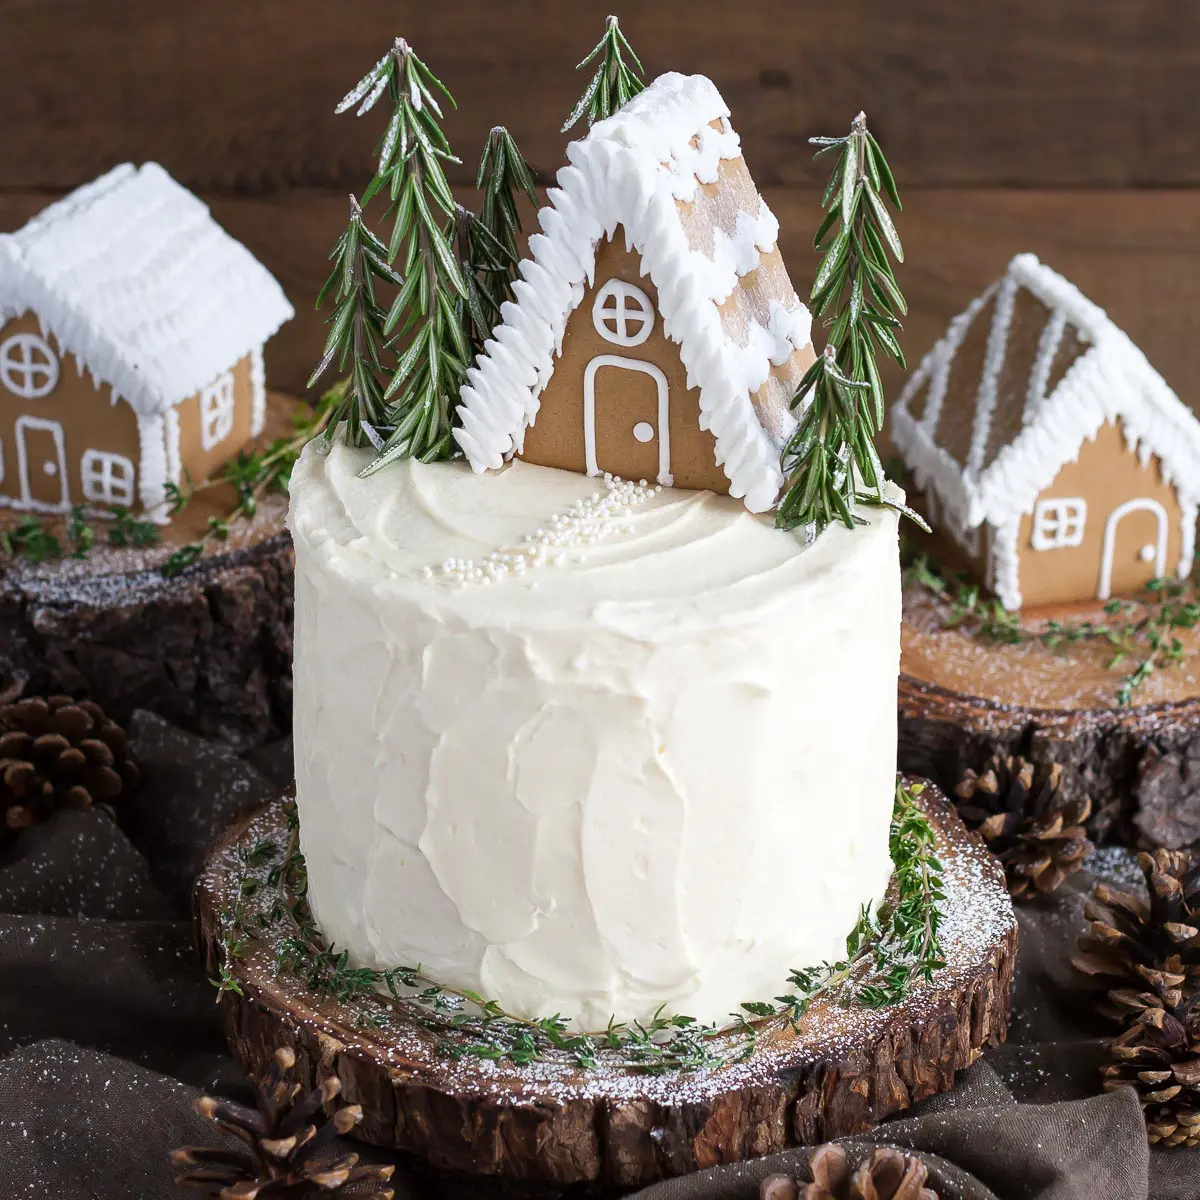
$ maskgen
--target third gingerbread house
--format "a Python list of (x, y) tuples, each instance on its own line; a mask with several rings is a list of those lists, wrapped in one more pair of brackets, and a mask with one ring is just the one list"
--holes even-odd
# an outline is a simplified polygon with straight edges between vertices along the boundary
[(1074, 286), (1028, 253), (1013, 259), (1004, 275), (963, 312), (911, 376), (892, 413), (892, 436), (919, 490), (914, 501), (1008, 609), (1131, 595), (1153, 578), (1191, 573), (1200, 489), (1200, 423), (1124, 333)]

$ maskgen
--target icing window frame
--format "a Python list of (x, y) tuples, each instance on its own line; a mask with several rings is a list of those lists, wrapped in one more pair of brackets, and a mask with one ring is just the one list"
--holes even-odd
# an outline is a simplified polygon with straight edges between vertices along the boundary
[(232, 371), (225, 371), (201, 392), (200, 403), (201, 443), (203, 451), (211, 451), (229, 438), (233, 431), (235, 411), (235, 391)]
[(133, 503), (135, 486), (135, 468), (131, 458), (115, 453), (90, 449), (82, 456), (80, 474), (84, 499), (90, 502), (128, 506)]
[(1087, 516), (1087, 503), (1083, 497), (1057, 497), (1038, 501), (1035, 506), (1032, 523), (1031, 544), (1035, 551), (1080, 547), (1083, 543)]
[[(592, 323), (597, 333), (608, 343), (628, 348), (639, 346), (648, 340), (655, 326), (656, 314), (654, 306), (646, 292), (636, 286), (612, 277), (597, 291), (592, 308)], [(639, 322), (635, 332), (629, 331), (629, 322)]]
[[(38, 399), (52, 393), (59, 382), (60, 372), (58, 356), (45, 338), (35, 333), (17, 332), (0, 341), (0, 387), (21, 399)], [(34, 379), (40, 376), (43, 381), (35, 384)]]

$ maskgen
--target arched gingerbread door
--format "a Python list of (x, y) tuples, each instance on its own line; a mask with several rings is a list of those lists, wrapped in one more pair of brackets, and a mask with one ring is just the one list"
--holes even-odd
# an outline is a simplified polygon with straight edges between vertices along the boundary
[[(628, 439), (619, 456), (621, 462), (640, 465), (642, 470), (624, 469), (629, 478), (655, 479), (662, 486), (672, 486), (669, 421), (669, 385), (665, 373), (654, 363), (622, 356), (605, 354), (590, 359), (584, 374), (584, 434), (586, 470), (589, 475), (601, 475), (606, 468), (600, 460), (599, 445)], [(655, 399), (646, 412), (629, 402), (637, 390), (629, 379), (619, 377), (626, 372), (634, 372), (648, 377), (654, 384)], [(615, 403), (603, 403), (606, 391)], [(605, 368), (607, 378), (599, 375)]]
[[(1112, 510), (1106, 521), (1103, 541), (1098, 596), (1099, 600), (1108, 600), (1112, 594), (1114, 566), (1122, 565), (1127, 556), (1135, 554), (1138, 561), (1144, 565), (1145, 582), (1165, 576), (1169, 525), (1167, 513), (1163, 505), (1155, 499), (1143, 497), (1128, 500)], [(1123, 519), (1134, 513), (1147, 513), (1151, 521), (1139, 523), (1132, 541), (1121, 528)], [(1150, 532), (1148, 537), (1143, 537), (1143, 532)]]

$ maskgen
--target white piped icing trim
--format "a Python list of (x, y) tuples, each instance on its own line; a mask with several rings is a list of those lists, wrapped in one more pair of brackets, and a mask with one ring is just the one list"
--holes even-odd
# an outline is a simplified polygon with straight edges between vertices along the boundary
[(178, 486), (182, 481), (181, 440), (181, 429), (177, 407), (171, 407), (164, 414), (164, 429), (167, 481)]
[(139, 443), (139, 498), (147, 518), (162, 524), (169, 518), (166, 509), (166, 484), (168, 480), (168, 459), (166, 429), (166, 420), (163, 414), (137, 412)]
[(262, 345), (258, 345), (250, 353), (251, 414), (250, 431), (252, 437), (260, 436), (265, 426), (266, 414), (266, 395), (265, 372)]
[[(990, 288), (959, 316), (909, 379), (892, 412), (892, 437), (921, 490), (936, 490), (941, 504), (965, 529), (987, 523), (994, 527), (993, 550), (994, 590), (1007, 609), (1020, 608), (1018, 533), (1021, 515), (1032, 513), (1037, 497), (1048, 487), (1064, 464), (1075, 459), (1084, 441), (1094, 438), (1104, 424), (1120, 419), (1132, 448), (1143, 462), (1157, 455), (1164, 478), (1176, 491), (1182, 512), (1180, 575), (1189, 574), (1194, 556), (1196, 512), (1200, 504), (1200, 423), (1130, 340), (1103, 312), (1074, 286), (1028, 253), (1012, 259), (1004, 280)], [(1027, 389), (1022, 429), (984, 469), (978, 467), (986, 448), (999, 371), (1017, 287), (1025, 287), (1053, 313), (1041, 339)], [(984, 373), (977, 392), (971, 452), (966, 465), (960, 464), (936, 441), (950, 367), (973, 318), (998, 289)], [(1066, 326), (1071, 325), (1087, 348), (1067, 371), (1049, 397), (1043, 393)], [(914, 419), (908, 406), (928, 383), (929, 394), (921, 420)]]
[(593, 281), (596, 247), (623, 225), (628, 248), (641, 256), (643, 270), (655, 285), (665, 335), (678, 344), (689, 384), (700, 392), (700, 426), (714, 433), (717, 460), (730, 480), (730, 493), (755, 513), (771, 508), (783, 483), (779, 452), (795, 421), (781, 417), (778, 429), (766, 430), (750, 401), (771, 370), (808, 344), (812, 319), (803, 304), (791, 310), (772, 304), (770, 326), (752, 325), (747, 347), (729, 340), (717, 308), (776, 243), (779, 223), (763, 201), (756, 214), (740, 214), (733, 237), (715, 230), (712, 256), (691, 249), (676, 202), (693, 200), (700, 184), (717, 182), (721, 161), (740, 156), (740, 140), (729, 124), (727, 107), (709, 79), (670, 73), (659, 78), (614, 116), (596, 124), (585, 138), (568, 146), (569, 165), (561, 170), (538, 219), (541, 232), (530, 237), (530, 258), (521, 263), (514, 301), (502, 306), (502, 321), (469, 372), (459, 411), (462, 424), (453, 432), (475, 471), (497, 468), (522, 448), (525, 430), (534, 422), (570, 317)]
[(277, 282), (253, 256), (214, 221), (206, 205), (151, 162), (139, 168), (125, 163), (50, 206), (14, 234), (0, 236), (0, 323), (29, 310), (36, 314), (42, 329), (73, 354), (97, 383), (112, 385), (140, 415), (160, 412), (192, 395), (222, 371), (264, 343), (294, 312)]

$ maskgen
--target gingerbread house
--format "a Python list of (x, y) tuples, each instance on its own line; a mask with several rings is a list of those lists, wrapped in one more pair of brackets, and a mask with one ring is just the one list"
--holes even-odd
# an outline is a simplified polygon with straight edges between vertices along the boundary
[(1013, 259), (1004, 275), (963, 312), (911, 376), (892, 413), (892, 437), (921, 493), (913, 500), (1007, 609), (1133, 595), (1153, 578), (1191, 573), (1200, 489), (1200, 423), (1125, 334), (1075, 287), (1028, 253)]
[(123, 165), (53, 204), (13, 235), (0, 235), (0, 506), (43, 513), (63, 512), (78, 504), (99, 512), (114, 506), (139, 507), (156, 519), (164, 519), (168, 483), (207, 477), (262, 430), (266, 403), (261, 347), (294, 312), (274, 278), (213, 220), (206, 206), (155, 164)]
[(779, 224), (755, 188), (721, 96), (707, 77), (662, 75), (611, 118), (599, 122), (567, 151), (569, 165), (560, 171), (514, 288), (515, 295), (463, 387), (456, 438), (475, 470), (497, 468), (514, 455), (547, 466), (730, 493), (758, 513), (774, 505), (782, 485), (780, 449), (796, 423), (789, 404), (811, 359), (810, 314), (795, 293), (776, 244)]

